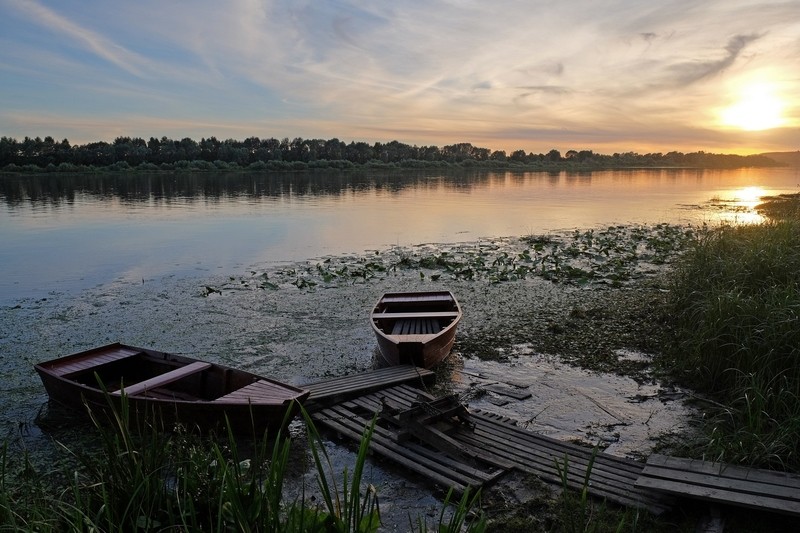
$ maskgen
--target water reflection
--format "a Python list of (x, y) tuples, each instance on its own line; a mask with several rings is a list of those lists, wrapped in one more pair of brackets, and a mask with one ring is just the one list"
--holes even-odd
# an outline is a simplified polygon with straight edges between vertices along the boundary
[(601, 172), (371, 171), (326, 171), (276, 174), (233, 172), (47, 174), (0, 177), (0, 298), (12, 299), (53, 290), (85, 287), (116, 279), (144, 280), (161, 275), (194, 275), (217, 271), (241, 270), (258, 263), (302, 260), (327, 255), (429, 243), (453, 243), (497, 237), (640, 223), (703, 223), (759, 221), (752, 209), (758, 195), (795, 192), (800, 178), (793, 169), (746, 169), (730, 171), (706, 171), (690, 169), (633, 169)]
[[(338, 197), (367, 192), (399, 193), (411, 189), (428, 190), (442, 188), (449, 191), (466, 191), (514, 187), (540, 186), (573, 188), (591, 186), (599, 181), (628, 187), (649, 188), (656, 184), (712, 180), (721, 174), (731, 174), (737, 171), (708, 171), (693, 169), (632, 169), (598, 172), (583, 171), (531, 172), (512, 171), (494, 172), (460, 170), (451, 172), (433, 171), (384, 171), (378, 172), (330, 171), (291, 173), (205, 172), (152, 173), (124, 173), (44, 174), (0, 177), (0, 197), (9, 207), (18, 207), (26, 203), (33, 205), (48, 204), (74, 204), (78, 195), (86, 195), (97, 200), (119, 199), (122, 203), (152, 201), (158, 203), (178, 199), (185, 201), (220, 201), (227, 198), (245, 198), (253, 200), (325, 196)], [(764, 189), (749, 187), (760, 192)]]
[(499, 177), (493, 173), (461, 173), (450, 175), (404, 172), (400, 174), (387, 173), (329, 172), (273, 174), (232, 172), (149, 174), (142, 173), (54, 174), (11, 176), (0, 179), (0, 196), (10, 206), (19, 206), (24, 203), (37, 204), (51, 203), (55, 205), (74, 203), (76, 195), (83, 194), (102, 200), (117, 198), (123, 202), (185, 200), (221, 200), (227, 198), (267, 199), (296, 198), (311, 196), (339, 196), (368, 191), (386, 191), (394, 194), (409, 188), (416, 188), (433, 180), (444, 180), (449, 188), (462, 189), (480, 186)]

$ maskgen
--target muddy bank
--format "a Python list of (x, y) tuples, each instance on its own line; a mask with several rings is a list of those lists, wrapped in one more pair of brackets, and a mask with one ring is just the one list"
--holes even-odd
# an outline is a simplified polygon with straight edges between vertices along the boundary
[[(297, 384), (371, 369), (376, 345), (367, 319), (370, 306), (386, 291), (447, 288), (457, 295), (465, 312), (452, 358), (439, 372), (441, 389), (460, 393), (468, 405), (502, 413), (526, 427), (562, 439), (600, 445), (612, 454), (645, 457), (662, 436), (684, 431), (692, 412), (682, 403), (682, 392), (660, 384), (650, 372), (650, 359), (658, 345), (658, 317), (647, 311), (662, 291), (654, 281), (664, 259), (642, 252), (625, 265), (626, 278), (613, 271), (607, 278), (597, 266), (602, 259), (575, 254), (584, 276), (560, 279), (536, 274), (548, 250), (536, 250), (536, 242), (516, 239), (487, 243), (472, 243), (449, 248), (432, 246), (327, 259), (279, 268), (255, 267), (245, 272), (193, 280), (166, 278), (100, 286), (73, 296), (54, 293), (43, 299), (24, 300), (0, 309), (0, 375), (3, 385), (1, 417), (5, 435), (28, 449), (46, 449), (53, 437), (68, 441), (69, 435), (42, 431), (34, 419), (47, 399), (31, 365), (38, 361), (116, 341), (220, 362)], [(407, 524), (407, 515), (428, 514), (438, 507), (437, 497), (424, 485), (387, 464), (371, 463), (366, 480), (377, 486), (386, 523)], [(352, 451), (333, 442), (329, 447), (339, 470), (354, 460)], [(296, 481), (306, 479), (308, 492), (317, 489), (310, 470), (298, 474)], [(530, 393), (527, 399), (517, 399), (495, 391), (504, 388)], [(532, 265), (525, 274), (520, 265)]]

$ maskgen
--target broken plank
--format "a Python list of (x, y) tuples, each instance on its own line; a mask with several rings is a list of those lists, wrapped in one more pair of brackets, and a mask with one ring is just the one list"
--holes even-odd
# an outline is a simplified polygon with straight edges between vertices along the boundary
[(484, 387), (485, 390), (513, 398), (517, 400), (522, 400), (530, 398), (533, 394), (531, 392), (525, 389), (518, 390), (510, 387), (506, 387), (498, 384), (494, 384), (492, 385), (488, 385)]

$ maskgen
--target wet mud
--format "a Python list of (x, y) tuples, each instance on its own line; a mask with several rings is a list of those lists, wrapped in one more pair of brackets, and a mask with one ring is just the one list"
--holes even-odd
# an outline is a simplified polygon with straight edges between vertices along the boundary
[[(651, 306), (663, 292), (657, 281), (659, 269), (668, 259), (642, 254), (625, 267), (628, 277), (611, 283), (604, 275), (586, 284), (584, 277), (553, 279), (537, 274), (509, 276), (502, 262), (469, 276), (456, 274), (466, 261), (479, 257), (485, 265), (505, 256), (525, 263), (536, 245), (520, 239), (495, 243), (472, 243), (449, 249), (435, 246), (334, 258), (281, 267), (258, 265), (244, 272), (198, 279), (161, 278), (134, 283), (122, 281), (73, 294), (51, 293), (47, 298), (22, 300), (0, 309), (0, 377), (2, 387), (0, 423), (6, 439), (28, 451), (48, 453), (55, 438), (67, 444), (79, 434), (69, 423), (44, 427), (35, 420), (48, 401), (34, 368), (34, 363), (116, 341), (219, 362), (296, 384), (372, 369), (376, 345), (368, 320), (369, 309), (384, 291), (446, 289), (455, 292), (465, 312), (452, 356), (439, 372), (439, 391), (458, 393), (467, 405), (511, 417), (524, 427), (561, 439), (599, 446), (614, 455), (643, 458), (664, 438), (685, 432), (694, 413), (683, 401), (686, 393), (659, 381), (651, 363), (658, 350), (658, 317)], [(441, 494), (390, 464), (371, 460), (364, 479), (377, 488), (384, 522), (406, 530), (409, 515), (433, 517), (441, 506)], [(354, 463), (355, 451), (348, 444), (330, 441), (327, 446), (337, 472)], [(307, 497), (317, 489), (311, 461), (294, 478), (295, 491), (304, 485)], [(531, 498), (537, 490), (522, 482), (518, 499)], [(305, 445), (302, 436), (297, 439), (297, 448)], [(421, 262), (426, 257), (440, 260)]]

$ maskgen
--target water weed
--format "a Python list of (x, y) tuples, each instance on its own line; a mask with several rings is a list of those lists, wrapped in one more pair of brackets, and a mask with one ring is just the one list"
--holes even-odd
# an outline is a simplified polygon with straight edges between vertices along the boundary
[(439, 280), (481, 280), (491, 283), (500, 283), (537, 277), (569, 285), (603, 284), (619, 286), (641, 278), (675, 259), (695, 233), (695, 228), (667, 224), (658, 224), (650, 226), (629, 225), (613, 226), (602, 229), (498, 239), (450, 245), (423, 245), (412, 247), (395, 247), (360, 256), (329, 257), (290, 268), (279, 268), (272, 272), (251, 271), (249, 276), (231, 279), (219, 287), (202, 287), (201, 296), (219, 295), (231, 291), (250, 289), (266, 289), (275, 290), (294, 287), (305, 290), (341, 284), (364, 283), (389, 276), (399, 271), (416, 270), (422, 279)]

